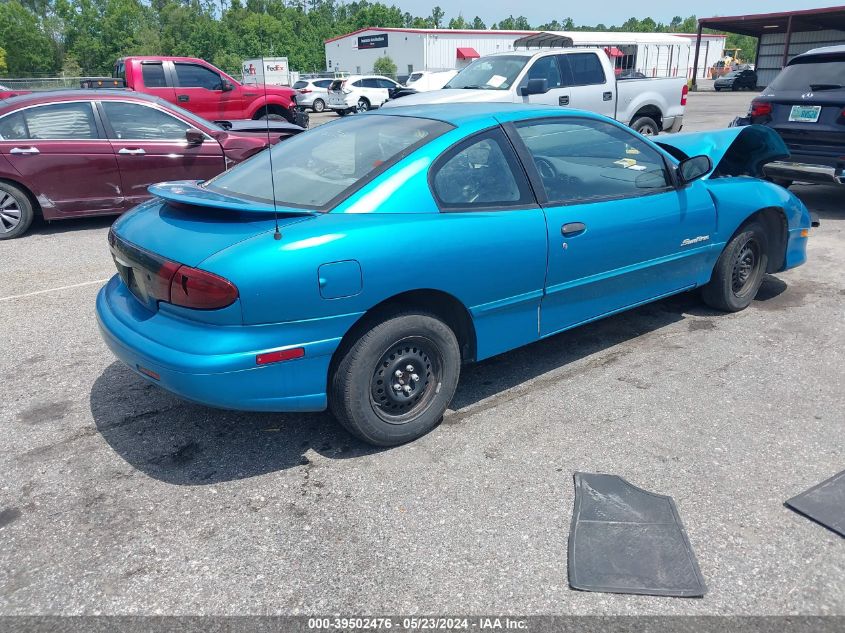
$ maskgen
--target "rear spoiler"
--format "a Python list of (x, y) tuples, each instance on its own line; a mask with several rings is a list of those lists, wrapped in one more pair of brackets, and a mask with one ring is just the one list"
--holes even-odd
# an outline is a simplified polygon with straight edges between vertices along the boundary
[(165, 182), (151, 185), (147, 188), (150, 194), (180, 207), (200, 207), (248, 213), (264, 213), (277, 214), (281, 217), (293, 215), (314, 215), (318, 212), (305, 209), (293, 209), (289, 207), (275, 207), (270, 203), (249, 200), (236, 196), (213, 191), (201, 185), (202, 181), (181, 181)]
[(658, 137), (655, 142), (675, 157), (680, 160), (703, 154), (710, 157), (713, 167), (707, 178), (745, 175), (760, 178), (764, 178), (763, 165), (774, 161), (787, 159), (790, 153), (782, 138), (773, 129), (760, 125), (750, 125), (697, 133), (682, 133)]

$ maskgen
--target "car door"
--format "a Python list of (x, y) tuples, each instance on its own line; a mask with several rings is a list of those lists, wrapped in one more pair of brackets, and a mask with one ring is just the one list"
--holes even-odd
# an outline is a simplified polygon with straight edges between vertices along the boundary
[[(172, 103), (176, 102), (176, 97), (172, 81), (168, 81), (169, 69), (165, 66), (165, 62), (150, 60), (141, 60), (139, 64), (144, 93), (161, 98)], [(136, 72), (139, 66), (135, 66)]]
[(216, 140), (206, 135), (202, 143), (190, 145), (186, 138), (186, 131), (193, 128), (191, 124), (153, 104), (115, 100), (102, 100), (99, 105), (110, 141), (113, 154), (117, 159), (127, 209), (150, 197), (146, 187), (157, 182), (175, 180), (205, 180), (225, 171), (224, 151)]
[(117, 162), (90, 100), (81, 100), (29, 106), (0, 118), (0, 151), (21, 177), (22, 182), (31, 189), (38, 201), (46, 218), (114, 212), (122, 209), (123, 196)]
[(595, 52), (586, 52), (582, 53), (570, 53), (557, 56), (561, 68), (564, 84), (570, 87), (570, 107), (598, 113), (613, 118), (616, 111), (616, 81), (614, 77), (607, 77), (601, 61)]
[(534, 341), (538, 338), (538, 311), (546, 269), (547, 247), (545, 220), (512, 147), (500, 127), (496, 127), (478, 133), (449, 148), (433, 164), (429, 173), (430, 188), (441, 213), (442, 232), (446, 241), (461, 236), (466, 248), (459, 258), (465, 276), (468, 271), (475, 271), (476, 285), (467, 293), (475, 299), (467, 301), (477, 334), (479, 359)]
[(214, 70), (200, 64), (189, 62), (174, 62), (176, 83), (175, 90), (177, 104), (202, 117), (212, 121), (243, 118), (243, 98), (242, 91)]
[(377, 105), (381, 105), (390, 98), (393, 91), (400, 87), (400, 85), (393, 81), (386, 78), (378, 78), (376, 81), (378, 86), (385, 92), (379, 96), (383, 100)]
[(610, 313), (695, 286), (707, 259), (710, 236), (715, 229), (715, 207), (702, 182), (694, 182), (680, 189), (675, 186), (674, 168), (662, 152), (622, 126), (600, 120), (576, 117), (562, 117), (508, 125), (509, 132), (519, 147), (546, 214), (549, 245), (548, 271), (540, 318), (541, 335), (548, 335)]
[[(566, 107), (570, 106), (570, 89), (563, 84), (557, 56), (553, 55), (547, 55), (534, 60), (521, 79), (516, 89), (517, 101), (535, 104), (556, 105)], [(521, 96), (521, 91), (531, 79), (543, 79), (547, 81), (548, 92), (542, 94), (535, 94), (525, 97)]]

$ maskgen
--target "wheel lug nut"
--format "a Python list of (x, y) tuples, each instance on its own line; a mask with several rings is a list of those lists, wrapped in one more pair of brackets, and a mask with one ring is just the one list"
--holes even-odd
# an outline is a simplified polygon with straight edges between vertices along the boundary
[(398, 378), (403, 376), (403, 372), (401, 370), (397, 369), (395, 372), (395, 376)]
[(393, 388), (395, 391), (399, 391), (402, 390), (402, 386), (398, 384), (394, 384), (393, 387)]
[(406, 385), (402, 388), (405, 393), (409, 393), (411, 391), (411, 387), (407, 385)]
[(413, 365), (410, 365), (410, 364), (406, 366), (406, 371), (411, 372), (415, 371)]
[(411, 380), (417, 382), (415, 381), (419, 381), (419, 376), (416, 374), (412, 374), (411, 376)]

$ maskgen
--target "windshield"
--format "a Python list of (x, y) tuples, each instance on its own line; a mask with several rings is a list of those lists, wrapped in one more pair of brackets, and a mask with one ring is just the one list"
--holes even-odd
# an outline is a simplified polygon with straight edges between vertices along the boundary
[(834, 57), (821, 58), (817, 57), (809, 57), (805, 60), (799, 58), (785, 68), (781, 72), (769, 86), (769, 90), (776, 90), (787, 91), (792, 90), (801, 91), (822, 89), (823, 87), (834, 88), (845, 86), (845, 56), (839, 55)]
[(444, 88), (461, 89), (487, 89), (506, 90), (512, 85), (530, 58), (526, 56), (508, 55), (502, 55), (477, 59), (457, 74)]
[[(429, 141), (453, 127), (441, 121), (401, 116), (368, 115), (328, 123), (298, 135), (271, 149), (276, 203), (282, 206), (326, 210), (336, 198), (352, 192), (359, 186)], [(270, 177), (270, 152), (264, 151), (208, 182), (206, 186), (211, 190), (265, 203), (273, 204), (273, 189)]]

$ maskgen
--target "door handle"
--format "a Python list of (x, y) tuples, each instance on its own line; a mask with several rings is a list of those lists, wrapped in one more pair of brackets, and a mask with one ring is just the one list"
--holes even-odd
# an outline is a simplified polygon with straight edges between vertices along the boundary
[(613, 97), (613, 93), (609, 91), (603, 93), (603, 101), (611, 101)]
[(561, 106), (568, 106), (570, 101), (570, 97), (568, 96), (559, 96), (558, 102), (560, 107)]
[(582, 233), (586, 230), (586, 225), (581, 222), (573, 222), (564, 224), (561, 228), (561, 232), (562, 236), (567, 237), (572, 237), (578, 235)]
[(31, 146), (25, 148), (17, 147), (13, 147), (9, 152), (10, 154), (23, 155), (36, 155), (41, 152), (35, 147)]
[(146, 153), (144, 149), (140, 148), (132, 148), (134, 149), (126, 148), (121, 148), (118, 152), (119, 154), (128, 155), (143, 155)]
[(188, 102), (189, 100), (189, 95), (178, 95), (177, 97), (177, 101), (181, 103)]

